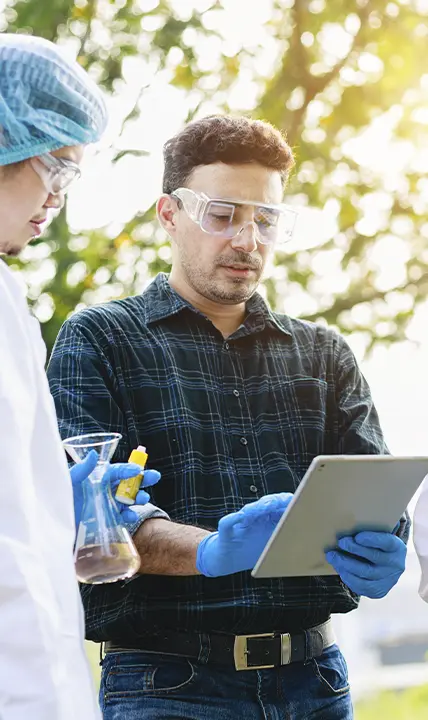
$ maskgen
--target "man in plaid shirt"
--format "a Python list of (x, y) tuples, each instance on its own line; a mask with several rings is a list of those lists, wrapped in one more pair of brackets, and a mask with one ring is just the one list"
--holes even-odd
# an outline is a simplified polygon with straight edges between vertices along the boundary
[[(139, 443), (147, 446), (151, 465), (162, 471), (162, 481), (152, 489), (152, 503), (138, 509), (139, 517), (130, 529), (142, 559), (138, 577), (125, 583), (82, 587), (88, 639), (106, 643), (100, 697), (105, 720), (148, 718), (291, 718), (350, 719), (352, 711), (346, 665), (332, 634), (330, 615), (356, 609), (360, 595), (382, 597), (396, 583), (403, 570), (409, 524), (404, 516), (396, 534), (364, 533), (343, 540), (329, 558), (338, 576), (254, 580), (249, 573), (313, 458), (320, 454), (362, 454), (387, 452), (370, 391), (345, 340), (331, 330), (272, 312), (256, 291), (264, 266), (274, 246), (292, 234), (294, 213), (281, 203), (284, 184), (293, 163), (291, 150), (281, 134), (267, 123), (215, 115), (190, 124), (165, 145), (164, 193), (158, 203), (158, 218), (172, 240), (173, 263), (170, 276), (160, 274), (142, 295), (83, 310), (63, 324), (48, 369), (62, 436), (102, 430), (123, 433), (116, 459), (124, 462)], [(295, 542), (305, 542), (307, 527)]]

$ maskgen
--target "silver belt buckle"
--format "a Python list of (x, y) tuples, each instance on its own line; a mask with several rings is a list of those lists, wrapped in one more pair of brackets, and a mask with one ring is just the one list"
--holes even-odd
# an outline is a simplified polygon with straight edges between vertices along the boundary
[[(256, 666), (248, 666), (248, 652), (247, 642), (249, 638), (272, 638), (276, 637), (276, 633), (264, 633), (262, 634), (257, 634), (238, 636), (235, 637), (234, 646), (234, 657), (235, 667), (237, 671), (248, 670), (270, 669), (276, 666), (272, 664)], [(281, 665), (289, 664), (291, 659), (291, 639), (289, 634), (281, 634)]]
[(288, 632), (284, 634), (281, 634), (281, 665), (285, 665), (290, 664), (291, 660), (291, 636)]

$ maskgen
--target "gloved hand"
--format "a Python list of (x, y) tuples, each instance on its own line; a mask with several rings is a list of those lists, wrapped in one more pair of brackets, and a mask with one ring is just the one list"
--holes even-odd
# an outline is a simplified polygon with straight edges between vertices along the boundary
[(239, 511), (225, 516), (219, 520), (218, 530), (203, 538), (197, 549), (196, 568), (203, 575), (210, 577), (222, 576), (253, 569), (265, 546), (283, 513), (294, 495), (285, 492), (265, 496), (257, 501), (246, 505)]
[[(72, 482), (76, 531), (78, 529), (83, 508), (84, 497), (83, 490), (83, 484), (97, 464), (98, 456), (96, 450), (91, 450), (83, 462), (76, 464), (70, 468), (70, 473)], [(109, 483), (111, 487), (113, 496), (121, 480), (141, 474), (142, 471), (140, 466), (134, 463), (119, 463), (108, 466), (109, 467), (103, 478), (103, 483)], [(121, 515), (124, 523), (133, 523), (138, 517), (131, 507), (115, 501)], [(161, 476), (159, 472), (155, 470), (144, 470), (143, 478), (141, 487), (147, 487), (156, 484), (159, 480)], [(150, 496), (143, 490), (139, 490), (136, 497), (135, 505), (144, 505), (150, 500)]]
[[(326, 559), (335, 569), (344, 583), (356, 594), (372, 598), (383, 598), (397, 582), (405, 569), (405, 564), (407, 548), (404, 542), (394, 534), (385, 532), (365, 531), (357, 534), (353, 537), (349, 536), (338, 539), (337, 548), (326, 552)], [(343, 553), (351, 553), (355, 558)]]

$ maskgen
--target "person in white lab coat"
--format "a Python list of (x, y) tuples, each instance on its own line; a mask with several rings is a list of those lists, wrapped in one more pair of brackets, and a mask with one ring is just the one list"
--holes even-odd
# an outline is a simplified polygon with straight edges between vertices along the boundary
[[(65, 456), (59, 436), (54, 408), (44, 371), (45, 351), (37, 321), (31, 316), (15, 275), (0, 258), (0, 679), (0, 720), (96, 720), (99, 712), (84, 649), (83, 615), (73, 561), (75, 531), (72, 486)], [(38, 236), (51, 210), (62, 208), (65, 188), (80, 174), (79, 165), (85, 145), (99, 139), (106, 125), (106, 108), (99, 90), (77, 63), (67, 60), (56, 46), (42, 39), (28, 36), (0, 34), (0, 254), (15, 256), (34, 236)], [(74, 468), (73, 483), (81, 483), (92, 468), (81, 465)], [(135, 468), (115, 465), (115, 479), (135, 474)]]
[(415, 548), (418, 556), (421, 568), (421, 579), (419, 589), (419, 593), (422, 599), (428, 602), (428, 476), (424, 481), (421, 491), (416, 504), (413, 521), (413, 536)]

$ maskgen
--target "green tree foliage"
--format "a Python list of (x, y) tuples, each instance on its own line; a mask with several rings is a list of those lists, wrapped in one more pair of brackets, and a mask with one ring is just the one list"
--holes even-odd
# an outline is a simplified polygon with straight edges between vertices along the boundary
[(424, 720), (427, 714), (428, 700), (428, 690), (427, 686), (422, 686), (405, 690), (401, 692), (384, 691), (374, 698), (369, 698), (357, 704), (356, 711), (356, 720), (378, 720), (381, 718), (394, 718), (394, 720)]
[[(157, 73), (166, 70), (172, 83), (188, 98), (188, 119), (204, 114), (214, 106), (229, 111), (234, 89), (246, 78), (254, 97), (244, 108), (254, 116), (267, 119), (285, 131), (296, 153), (297, 164), (287, 192), (288, 201), (324, 209), (336, 222), (333, 235), (317, 243), (317, 222), (313, 227), (314, 243), (277, 252), (273, 274), (264, 282), (271, 305), (282, 311), (295, 296), (301, 298), (301, 316), (314, 320), (324, 320), (345, 332), (359, 331), (368, 348), (375, 341), (391, 342), (404, 337), (415, 307), (426, 298), (428, 287), (428, 181), (425, 176), (428, 147), (427, 0), (270, 0), (260, 27), (260, 42), (247, 41), (244, 20), (252, 4), (235, 0), (241, 11), (242, 33), (237, 25), (235, 48), (223, 38), (221, 22), (232, 2), (208, 0), (181, 3), (176, 0), (23, 0), (4, 0), (0, 30), (29, 32), (75, 46), (80, 63), (111, 93), (122, 92), (128, 58), (141, 58), (153, 67), (153, 83)], [(168, 268), (167, 240), (157, 227), (153, 207), (148, 207), (113, 232), (107, 228), (74, 236), (67, 227), (65, 214), (57, 218), (31, 255), (20, 262), (36, 312), (41, 317), (45, 339), (50, 348), (62, 322), (75, 307), (140, 291), (143, 279)], [(400, 171), (388, 173), (382, 165), (362, 160), (367, 134), (377, 127), (390, 136), (390, 157), (385, 158), (387, 169), (391, 160)], [(200, 61), (198, 50), (200, 41), (213, 42), (213, 64), (208, 70)], [(119, 146), (112, 152), (112, 161), (120, 164), (125, 154), (143, 152)], [(139, 98), (124, 120), (123, 128), (140, 117)], [(326, 267), (336, 267), (336, 283), (322, 282)], [(268, 44), (272, 50), (268, 71), (262, 60)], [(72, 282), (73, 268), (79, 279)]]

